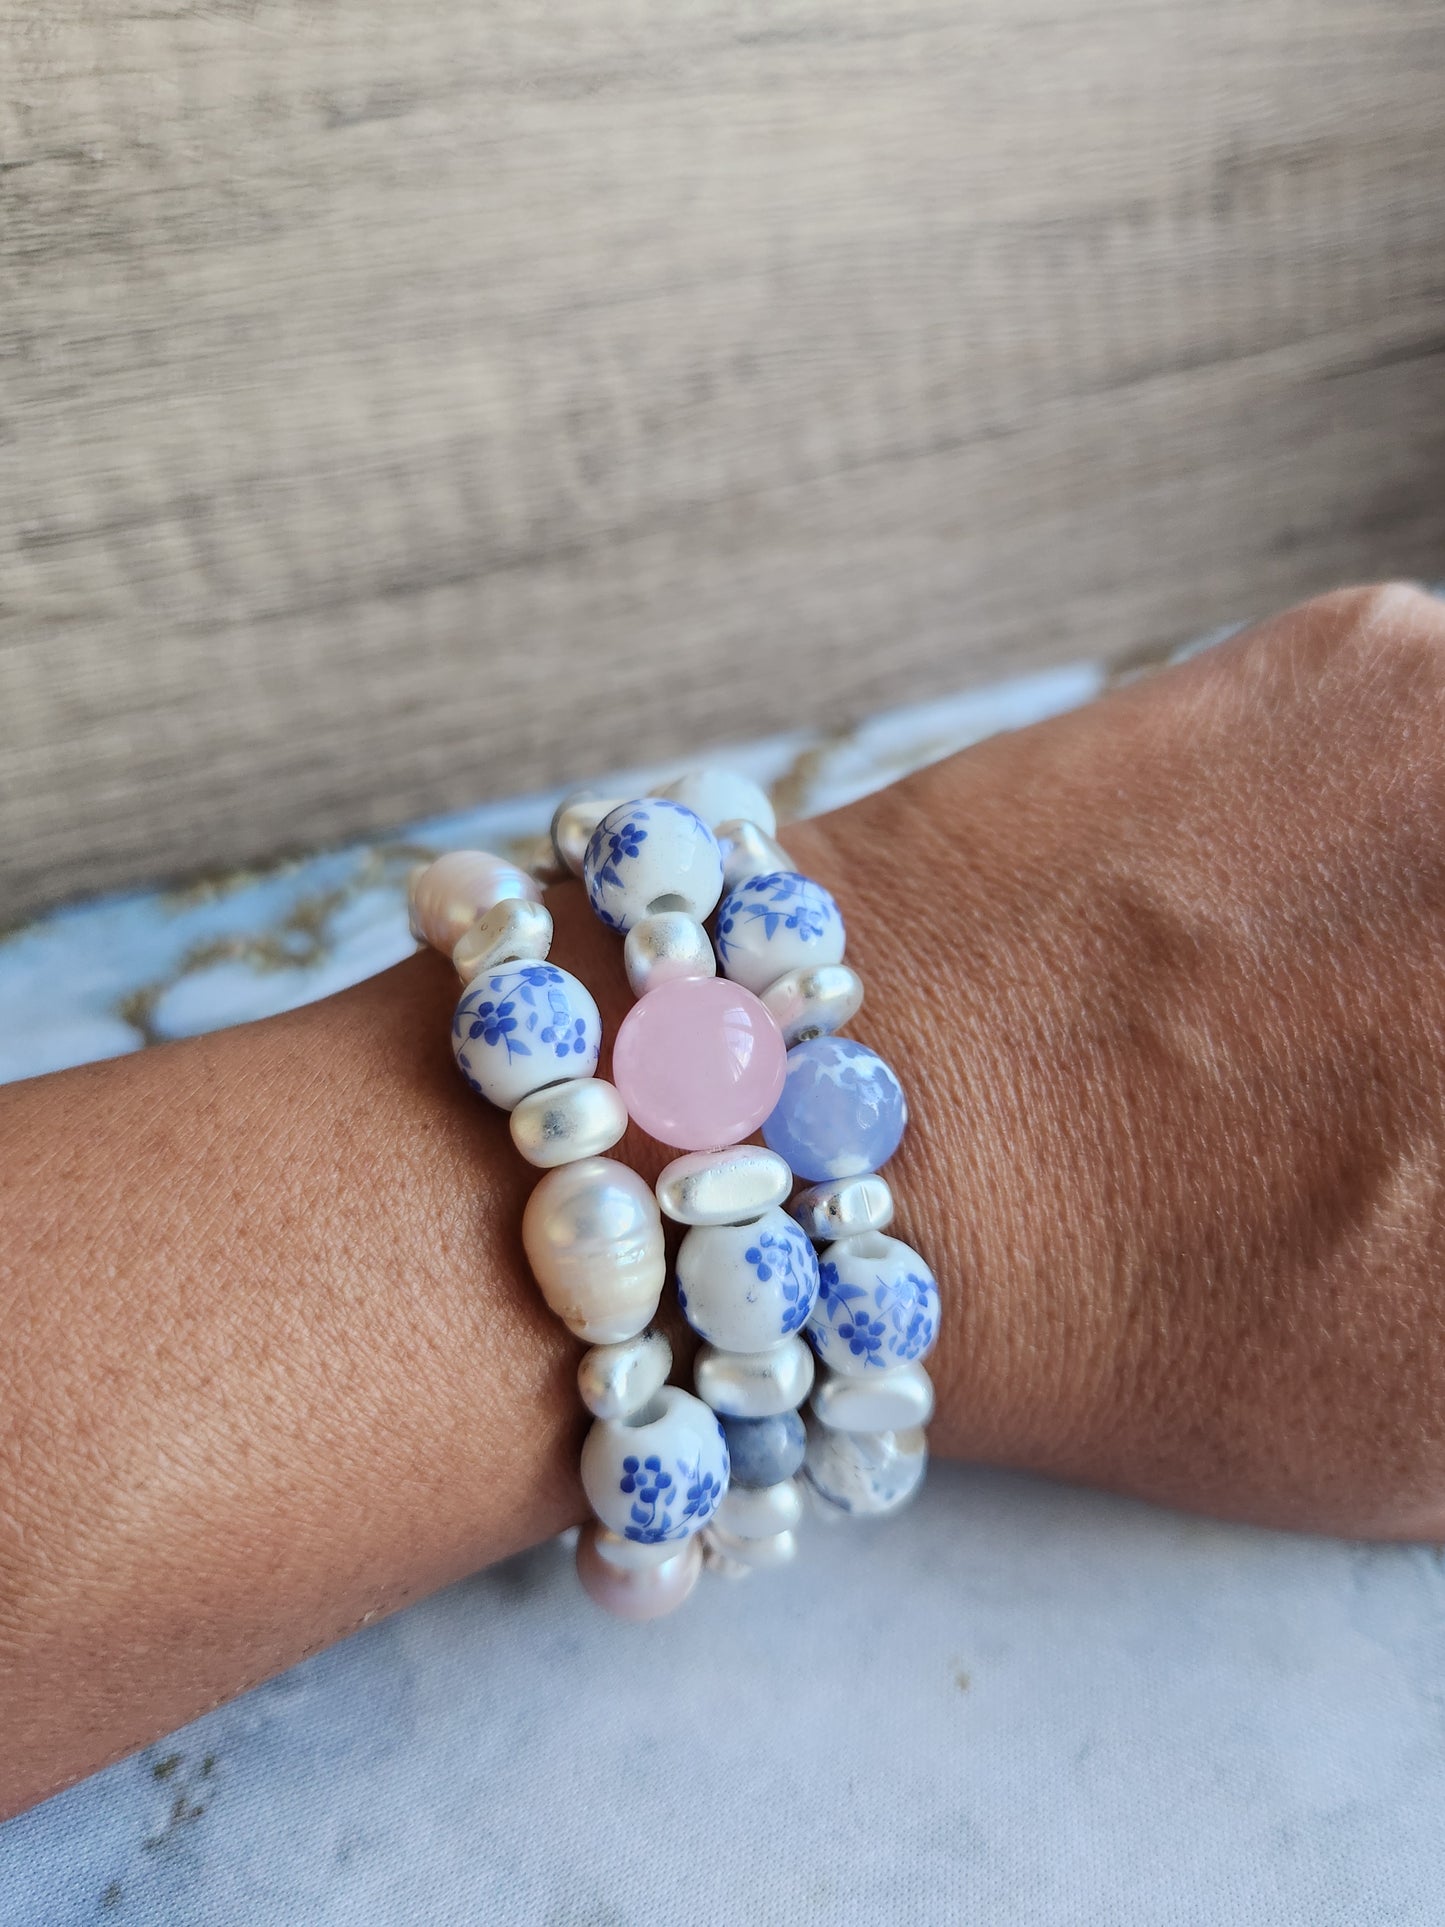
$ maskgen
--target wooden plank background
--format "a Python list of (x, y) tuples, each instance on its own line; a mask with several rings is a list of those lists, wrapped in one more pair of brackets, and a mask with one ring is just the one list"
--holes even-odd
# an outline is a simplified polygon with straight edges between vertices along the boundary
[(0, 0), (0, 906), (9, 913), (76, 892), (233, 863), (478, 798), (809, 718), (835, 724), (882, 703), (1065, 657), (1131, 655), (1351, 576), (1445, 570), (1445, 6), (1419, 0), (743, 0), (492, 0)]

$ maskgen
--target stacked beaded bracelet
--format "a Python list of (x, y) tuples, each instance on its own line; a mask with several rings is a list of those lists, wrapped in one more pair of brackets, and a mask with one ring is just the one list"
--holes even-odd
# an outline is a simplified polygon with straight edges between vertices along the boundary
[[(890, 1189), (877, 1172), (901, 1141), (907, 1110), (896, 1075), (873, 1051), (833, 1034), (860, 1009), (863, 985), (843, 962), (844, 926), (831, 895), (789, 867), (766, 795), (746, 777), (701, 770), (632, 803), (579, 795), (561, 805), (551, 827), (556, 864), (582, 876), (595, 914), (625, 936), (625, 967), (637, 1001), (614, 1040), (612, 1085), (595, 1078), (601, 1031), (595, 1002), (575, 978), (546, 961), (553, 931), (534, 876), (483, 852), (451, 853), (413, 880), (413, 932), (451, 954), (466, 986), (452, 1026), (456, 1058), (471, 1087), (512, 1114), (512, 1139), (544, 1173), (524, 1211), (523, 1245), (546, 1302), (591, 1348), (579, 1364), (579, 1390), (594, 1419), (582, 1452), (581, 1479), (595, 1517), (578, 1537), (578, 1576), (595, 1601), (628, 1618), (658, 1617), (688, 1597), (703, 1563), (732, 1577), (792, 1559), (805, 1486), (818, 1513), (884, 1515), (908, 1501), (924, 1474), (932, 1388), (920, 1361), (935, 1341), (940, 1301), (931, 1271), (910, 1247), (882, 1233), (894, 1215)], [(653, 1322), (666, 1276), (659, 1209), (686, 1228), (675, 1264), (679, 1308), (703, 1341), (694, 1366), (698, 1398), (668, 1383), (672, 1350)], [(629, 1115), (654, 1138), (680, 1151), (651, 1192), (631, 1169), (602, 1155), (622, 1138)], [(716, 907), (716, 953), (703, 924)], [(809, 1184), (784, 1210), (796, 1174)], [(817, 1384), (805, 1329), (824, 1368)], [(761, 1125), (766, 1146), (744, 1143)]]

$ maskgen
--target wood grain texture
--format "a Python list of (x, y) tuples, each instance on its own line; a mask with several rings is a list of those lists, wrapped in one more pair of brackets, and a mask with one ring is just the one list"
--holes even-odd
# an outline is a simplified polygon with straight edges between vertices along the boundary
[(215, 866), (804, 717), (830, 722), (987, 673), (1085, 654), (1125, 655), (1352, 576), (1440, 570), (1445, 552), (1445, 11), (1436, 0), (789, 0), (703, 9), (665, 0), (283, 0), (191, 6), (147, 0), (0, 0), (0, 901), (8, 911), (88, 889)]

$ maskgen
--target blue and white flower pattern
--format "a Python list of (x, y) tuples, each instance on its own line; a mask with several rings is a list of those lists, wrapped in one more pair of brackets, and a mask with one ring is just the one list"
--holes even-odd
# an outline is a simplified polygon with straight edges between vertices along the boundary
[(581, 1463), (582, 1484), (593, 1513), (611, 1530), (639, 1544), (654, 1545), (684, 1541), (710, 1521), (727, 1490), (731, 1470), (727, 1442), (717, 1416), (696, 1396), (671, 1385), (663, 1387), (638, 1421), (596, 1421), (584, 1444)]
[(649, 912), (650, 906), (659, 899), (674, 899), (701, 920), (714, 909), (722, 886), (722, 856), (716, 837), (694, 812), (669, 798), (647, 797), (616, 807), (597, 825), (583, 858), (583, 876), (592, 910), (605, 925), (624, 933)]
[(759, 993), (791, 969), (841, 962), (846, 942), (842, 917), (832, 896), (821, 885), (794, 871), (776, 871), (750, 878), (733, 889), (720, 905), (717, 923), (717, 946), (720, 965), (727, 978)]
[(811, 1314), (819, 1287), (819, 1268), (815, 1253), (806, 1236), (790, 1219), (784, 1228), (763, 1230), (745, 1252), (745, 1262), (751, 1265), (759, 1283), (771, 1284), (780, 1300), (781, 1321), (780, 1336), (790, 1336), (802, 1328)]
[(684, 1540), (703, 1527), (714, 1515), (727, 1489), (729, 1468), (725, 1441), (720, 1424), (717, 1429), (722, 1462), (707, 1463), (701, 1448), (693, 1457), (664, 1459), (659, 1453), (629, 1454), (623, 1459), (619, 1490), (630, 1502), (628, 1519), (622, 1535), (638, 1543), (653, 1544)]
[(855, 1377), (873, 1370), (887, 1371), (921, 1359), (934, 1347), (941, 1306), (936, 1281), (921, 1257), (902, 1241), (872, 1234), (830, 1245), (820, 1265), (820, 1284), (809, 1333), (820, 1357), (837, 1371)]
[(784, 1092), (762, 1129), (767, 1146), (785, 1158), (797, 1176), (810, 1183), (855, 1176), (878, 1170), (896, 1151), (907, 1123), (907, 1107), (899, 1080), (881, 1056), (851, 1039), (828, 1035), (807, 1040), (790, 1049)]
[(721, 1351), (750, 1353), (769, 1350), (805, 1327), (818, 1291), (818, 1263), (813, 1247), (800, 1226), (782, 1210), (774, 1206), (745, 1224), (690, 1227), (679, 1249), (675, 1268), (679, 1308), (697, 1333)]
[(484, 973), (466, 990), (455, 1011), (452, 1032), (454, 1053), (460, 1070), (473, 1091), (507, 1109), (530, 1091), (565, 1077), (589, 1077), (597, 1065), (602, 1029), (596, 1004), (579, 980), (549, 962), (517, 962)]

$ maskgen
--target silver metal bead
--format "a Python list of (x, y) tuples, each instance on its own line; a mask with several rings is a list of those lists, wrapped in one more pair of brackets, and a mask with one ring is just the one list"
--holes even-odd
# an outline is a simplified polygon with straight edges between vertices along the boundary
[(708, 1528), (708, 1543), (719, 1556), (752, 1569), (769, 1569), (789, 1563), (796, 1557), (798, 1546), (796, 1535), (792, 1530), (785, 1530), (764, 1537), (746, 1538), (728, 1532), (714, 1525)]
[(926, 1425), (934, 1409), (934, 1393), (931, 1379), (921, 1364), (913, 1363), (871, 1378), (847, 1376), (825, 1370), (812, 1392), (811, 1411), (821, 1424), (833, 1430), (857, 1433), (904, 1431)]
[(713, 946), (701, 922), (684, 911), (663, 911), (640, 919), (627, 933), (624, 944), (624, 964), (633, 995), (639, 997), (660, 984), (682, 978), (715, 977), (717, 967)]
[(555, 810), (551, 825), (551, 838), (558, 862), (572, 875), (580, 877), (586, 848), (597, 825), (623, 799), (584, 789), (565, 796)]
[(738, 772), (714, 768), (702, 768), (686, 772), (663, 787), (658, 793), (689, 808), (715, 831), (720, 824), (741, 820), (751, 821), (769, 836), (776, 831), (776, 813), (766, 791), (752, 779)]
[(574, 1334), (589, 1344), (614, 1344), (632, 1338), (652, 1322), (667, 1274), (663, 1235), (655, 1198), (641, 1177), (617, 1161), (595, 1156), (547, 1171), (534, 1189), (524, 1212), (522, 1232), (525, 1251), (546, 1303)]
[(715, 1411), (727, 1417), (767, 1418), (797, 1409), (807, 1397), (814, 1383), (815, 1363), (811, 1348), (798, 1337), (790, 1337), (769, 1351), (758, 1353), (728, 1352), (705, 1343), (699, 1350), (694, 1365), (694, 1382), (699, 1396)]
[(539, 961), (548, 958), (553, 938), (553, 918), (544, 905), (526, 899), (512, 898), (498, 902), (480, 916), (463, 932), (452, 949), (452, 960), (463, 983), (468, 985), (483, 971), (504, 963), (522, 960)]
[(809, 1424), (803, 1477), (818, 1497), (843, 1513), (855, 1516), (883, 1516), (901, 1508), (914, 1495), (924, 1476), (928, 1454), (922, 1428), (864, 1433), (833, 1431), (815, 1420)]
[(585, 1353), (577, 1368), (579, 1393), (587, 1409), (597, 1418), (618, 1419), (642, 1408), (667, 1380), (672, 1364), (672, 1350), (666, 1335), (656, 1327), (651, 1327), (633, 1339), (617, 1344), (596, 1347)]
[(760, 999), (777, 1022), (788, 1047), (812, 1037), (832, 1034), (847, 1024), (863, 1005), (864, 987), (861, 979), (846, 963), (807, 966), (784, 973), (763, 991)]
[(510, 1115), (511, 1134), (517, 1151), (532, 1165), (548, 1169), (600, 1155), (620, 1141), (627, 1129), (628, 1115), (621, 1096), (610, 1082), (594, 1078), (577, 1078), (547, 1086), (521, 1099)]
[(801, 1192), (787, 1208), (813, 1242), (826, 1243), (884, 1229), (894, 1220), (894, 1201), (888, 1182), (877, 1174), (821, 1182)]
[(716, 826), (716, 833), (723, 852), (725, 893), (753, 877), (779, 871), (792, 871), (795, 867), (786, 852), (773, 836), (756, 823), (746, 820), (732, 820)]
[(763, 1488), (730, 1487), (714, 1517), (713, 1525), (719, 1532), (741, 1539), (760, 1539), (794, 1529), (801, 1521), (804, 1509), (801, 1487), (795, 1479), (789, 1478)]
[(748, 1221), (787, 1199), (792, 1187), (792, 1172), (784, 1159), (763, 1147), (744, 1144), (713, 1152), (696, 1152), (683, 1155), (667, 1165), (657, 1180), (656, 1195), (662, 1210), (670, 1219), (689, 1226), (735, 1224)]

